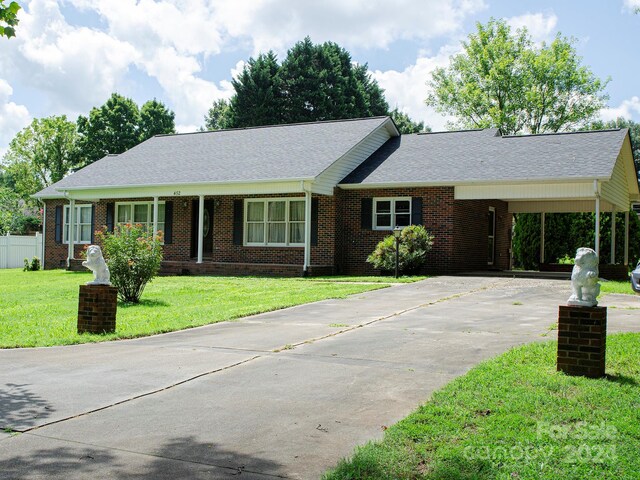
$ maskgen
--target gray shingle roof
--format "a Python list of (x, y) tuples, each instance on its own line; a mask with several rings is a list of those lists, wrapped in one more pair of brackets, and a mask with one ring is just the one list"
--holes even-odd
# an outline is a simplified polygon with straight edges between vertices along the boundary
[(495, 130), (480, 130), (406, 135), (391, 139), (343, 180), (340, 184), (371, 184), (412, 183), (457, 184), (471, 182), (529, 181), (539, 179), (558, 179), (599, 178), (610, 177), (628, 129), (601, 131), (498, 137)]
[(387, 121), (388, 116), (363, 119), (321, 122), (161, 136), (156, 136), (117, 156), (108, 156), (80, 170), (38, 193), (37, 196), (60, 195), (56, 188), (103, 187), (201, 183), (274, 181), (289, 179), (305, 179), (315, 177), (341, 157), (373, 131)]

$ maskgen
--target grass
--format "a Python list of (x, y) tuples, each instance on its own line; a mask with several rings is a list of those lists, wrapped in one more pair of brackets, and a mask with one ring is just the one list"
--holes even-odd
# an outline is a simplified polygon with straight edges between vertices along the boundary
[(616, 293), (621, 294), (638, 295), (632, 290), (630, 281), (603, 281), (600, 283), (601, 287), (601, 294), (608, 293)]
[(341, 461), (337, 468), (325, 476), (325, 480), (348, 479), (437, 479), (458, 480), (521, 479), (576, 480), (601, 478), (637, 479), (640, 466), (640, 334), (621, 334), (608, 337), (607, 378), (597, 380), (567, 376), (555, 371), (556, 342), (536, 343), (517, 348), (481, 364), (435, 393), (430, 401), (385, 432), (383, 440), (359, 447), (351, 459)]
[(58, 270), (31, 272), (12, 269), (0, 271), (0, 348), (48, 346), (94, 342), (144, 336), (214, 323), (329, 298), (343, 298), (349, 295), (386, 287), (385, 283), (363, 284), (335, 282), (320, 282), (299, 278), (228, 277), (158, 277), (146, 287), (140, 304), (118, 304), (116, 333), (103, 335), (77, 334), (78, 286), (92, 279), (92, 273), (77, 273)]

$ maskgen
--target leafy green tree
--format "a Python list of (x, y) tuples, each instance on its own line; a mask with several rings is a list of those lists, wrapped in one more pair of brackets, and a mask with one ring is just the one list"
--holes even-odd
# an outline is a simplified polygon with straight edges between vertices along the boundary
[(159, 134), (170, 134), (175, 133), (175, 116), (174, 112), (170, 110), (162, 103), (154, 99), (145, 102), (140, 110), (140, 121), (139, 126), (140, 138), (140, 142)]
[(514, 35), (505, 21), (492, 19), (485, 25), (477, 23), (477, 32), (469, 35), (467, 42), (463, 42), (463, 53), (453, 56), (448, 67), (435, 69), (429, 84), (433, 90), (425, 102), (439, 111), (457, 117), (456, 127), (469, 128), (481, 128), (496, 127), (504, 134), (555, 132), (569, 130), (585, 125), (605, 104), (608, 97), (604, 92), (607, 82), (597, 78), (588, 67), (582, 65), (571, 40), (558, 35), (550, 44), (543, 43), (539, 48), (533, 43), (526, 29), (518, 29)]
[[(383, 91), (369, 73), (366, 65), (354, 65), (349, 52), (332, 42), (314, 45), (308, 37), (291, 48), (280, 66), (274, 53), (261, 54), (255, 59), (251, 58), (240, 75), (232, 81), (235, 92), (230, 101), (230, 121), (223, 124), (227, 127), (242, 127), (264, 125), (387, 115), (389, 109)], [(223, 105), (214, 105), (208, 118), (226, 118)], [(219, 117), (211, 117), (212, 113)]]
[(18, 12), (21, 8), (17, 2), (13, 1), (7, 5), (5, 0), (0, 0), (0, 36), (4, 36), (8, 38), (15, 37), (15, 28), (19, 22), (17, 16)]
[(31, 124), (18, 133), (11, 142), (2, 162), (7, 176), (11, 181), (12, 186), (19, 195), (25, 199), (42, 188), (60, 180), (78, 165), (77, 148), (78, 136), (75, 123), (67, 120), (65, 115), (33, 120)]
[(431, 132), (431, 127), (425, 127), (423, 122), (416, 123), (405, 113), (396, 108), (390, 112), (390, 115), (396, 125), (401, 134), (407, 134), (423, 132)]
[(224, 99), (214, 100), (211, 108), (208, 111), (204, 118), (205, 120), (205, 125), (203, 130), (220, 130), (232, 127), (231, 126), (231, 112), (229, 102)]
[(85, 165), (92, 163), (108, 154), (120, 154), (138, 144), (140, 139), (140, 113), (137, 105), (132, 99), (113, 93), (106, 103), (99, 107), (92, 108), (88, 117), (80, 116), (77, 121), (78, 131), (80, 135), (79, 150)]
[(280, 68), (278, 64), (276, 55), (271, 51), (266, 54), (260, 54), (256, 59), (250, 58), (239, 77), (232, 80), (235, 93), (230, 102), (230, 127), (246, 127), (287, 123), (283, 116), (282, 107), (282, 91), (280, 79), (278, 73)]

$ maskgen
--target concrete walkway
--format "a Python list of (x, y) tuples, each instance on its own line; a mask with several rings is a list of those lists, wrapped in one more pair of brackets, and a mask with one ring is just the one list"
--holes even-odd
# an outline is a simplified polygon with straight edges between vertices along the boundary
[[(557, 307), (569, 297), (570, 283), (565, 281), (471, 277), (442, 277), (353, 296), (344, 300), (328, 300), (230, 322), (136, 340), (62, 347), (0, 351), (0, 426), (25, 433), (17, 434), (0, 433), (0, 478), (60, 478), (64, 480), (94, 478), (256, 478), (317, 478), (357, 445), (382, 436), (384, 427), (398, 421), (428, 399), (432, 392), (481, 361), (522, 343), (555, 338)], [(640, 331), (640, 297), (609, 295), (600, 303), (609, 307), (609, 331)]]

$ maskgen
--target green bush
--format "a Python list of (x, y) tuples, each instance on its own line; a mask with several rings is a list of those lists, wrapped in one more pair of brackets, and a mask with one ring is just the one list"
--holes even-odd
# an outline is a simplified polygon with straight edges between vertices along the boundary
[[(404, 228), (401, 233), (398, 253), (399, 261), (399, 271), (405, 274), (417, 273), (426, 261), (426, 254), (430, 251), (433, 244), (433, 236), (422, 226), (416, 225), (412, 225)], [(367, 258), (367, 262), (372, 264), (374, 268), (382, 270), (384, 272), (391, 272), (395, 270), (396, 247), (396, 241), (393, 235), (389, 235), (379, 242), (375, 249)]]
[(35, 256), (34, 256), (30, 262), (28, 258), (24, 258), (24, 266), (23, 271), (37, 271), (41, 269), (41, 263), (39, 258)]
[(112, 285), (118, 289), (118, 297), (125, 302), (138, 303), (146, 285), (158, 274), (162, 259), (161, 234), (154, 238), (152, 233), (148, 232), (140, 225), (127, 224), (115, 227), (113, 234), (104, 231), (96, 233), (101, 243), (106, 262), (110, 272), (110, 278)]

